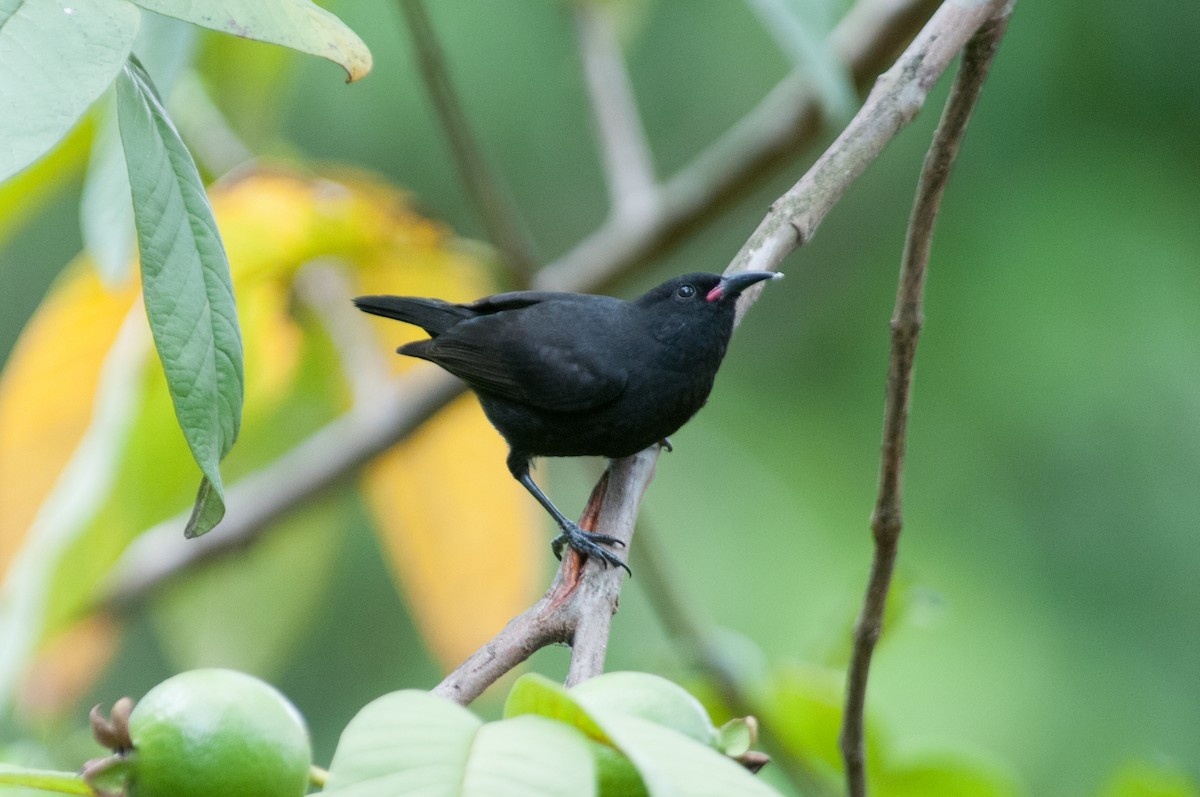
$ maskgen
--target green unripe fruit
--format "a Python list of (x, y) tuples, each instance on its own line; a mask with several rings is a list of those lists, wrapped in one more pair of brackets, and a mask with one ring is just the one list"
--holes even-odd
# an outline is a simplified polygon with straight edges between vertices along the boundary
[(272, 686), (244, 673), (219, 669), (203, 669), (181, 673), (155, 686), (137, 703), (129, 717), (129, 735), (134, 747), (128, 793), (133, 797), (301, 797), (308, 787), (312, 748), (303, 718), (292, 704)]

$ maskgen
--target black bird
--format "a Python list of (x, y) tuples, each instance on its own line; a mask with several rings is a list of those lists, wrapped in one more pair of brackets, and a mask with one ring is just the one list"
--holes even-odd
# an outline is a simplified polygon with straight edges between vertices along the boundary
[(554, 518), (562, 532), (551, 545), (559, 558), (564, 542), (582, 554), (628, 569), (622, 559), (600, 546), (621, 544), (612, 536), (586, 531), (561, 513), (530, 477), (530, 461), (537, 456), (582, 456), (627, 457), (669, 437), (703, 407), (732, 334), (737, 297), (752, 284), (783, 275), (770, 272), (744, 272), (725, 277), (698, 272), (676, 277), (630, 302), (605, 296), (535, 291), (505, 293), (458, 305), (437, 299), (389, 296), (362, 296), (353, 300), (361, 311), (420, 326), (431, 338), (401, 345), (399, 353), (432, 361), (461, 379), (476, 392), (487, 417), (509, 444), (508, 470)]

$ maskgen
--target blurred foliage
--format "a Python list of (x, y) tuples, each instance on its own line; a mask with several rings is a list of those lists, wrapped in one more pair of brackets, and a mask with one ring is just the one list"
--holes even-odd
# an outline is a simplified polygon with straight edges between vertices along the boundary
[[(1200, 4), (1178, 4), (1132, 15), (1124, 4), (1019, 3), (951, 180), (935, 240), (913, 402), (900, 565), (907, 600), (873, 665), (869, 703), (896, 794), (929, 793), (929, 772), (960, 773), (958, 794), (1194, 795), (1200, 772), (1200, 596), (1197, 592), (1200, 449), (1200, 235), (1195, 224), (1200, 173), (1200, 82), (1195, 67)], [(775, 721), (781, 738), (824, 724), (802, 747), (837, 767), (829, 733), (836, 724), (837, 674), (796, 680), (839, 660), (866, 579), (891, 307), (908, 206), (945, 82), (932, 104), (854, 188), (739, 330), (708, 406), (663, 455), (644, 513), (697, 612), (742, 637), (728, 651), (781, 700), (825, 704)], [(381, 475), (372, 498), (336, 493), (264, 543), (173, 588), (115, 630), (91, 631), (113, 647), (114, 661), (63, 721), (30, 715), (0, 733), (41, 739), (58, 757), (76, 753), (80, 706), (140, 692), (196, 655), (268, 671), (312, 721), (319, 761), (328, 761), (341, 728), (373, 696), (437, 679), (428, 649), (445, 665), (463, 648), (430, 641), (434, 631), (503, 623), (501, 604), (533, 589), (550, 562), (540, 535), (489, 543), (478, 519), (459, 518), (406, 553), (373, 542), (379, 490), (423, 491), (472, 471), (497, 479), (485, 498), (532, 510), (504, 472), (501, 442), (476, 415), (477, 435), (447, 423), (446, 442), (421, 442), (421, 481)], [(348, 89), (333, 66), (268, 46), (203, 35), (197, 63), (210, 96), (256, 155), (366, 167), (409, 192), (425, 217), (443, 220), (461, 236), (481, 235), (420, 84), (395, 4), (358, 2), (331, 6), (373, 49), (375, 72)], [(567, 4), (515, 0), (429, 4), (470, 119), (548, 258), (566, 250), (606, 214)], [(260, 288), (237, 286), (242, 323), (265, 334), (248, 390), (243, 439), (227, 461), (233, 483), (345, 407), (350, 398), (329, 338), (304, 312), (294, 316), (287, 269), (330, 251), (353, 261), (349, 240), (388, 229), (431, 230), (371, 210), (394, 189), (376, 186), (342, 211), (342, 238), (310, 230), (325, 217), (239, 194), (237, 183), (224, 190), (247, 201), (242, 231), (221, 221), (227, 244), (264, 268)], [(644, 0), (622, 4), (624, 46), (661, 175), (679, 168), (758, 101), (790, 63), (747, 5), (721, 0)], [(74, 215), (86, 130), (0, 192), (1, 350), (10, 370), (23, 365), (15, 338), (79, 244)], [(50, 309), (93, 279), (73, 265), (25, 334), (42, 326), (38, 359), (46, 371), (39, 413), (88, 407), (100, 360), (130, 300)], [(118, 479), (128, 486), (96, 522), (137, 514), (129, 535), (185, 507), (195, 485), (168, 450), (182, 446), (177, 432), (142, 411)], [(628, 295), (670, 273), (722, 269), (773, 200), (804, 171), (811, 152), (622, 286)], [(654, 618), (635, 577), (625, 594), (609, 652), (610, 669), (654, 670), (684, 678), (690, 671)], [(494, 615), (476, 626), (477, 608), (424, 615), (418, 583), (461, 597), (464, 587), (412, 562), (435, 551), (496, 572), (507, 587), (474, 586)], [(376, 263), (374, 290), (470, 298), (498, 287), (482, 265), (456, 278), (435, 268), (408, 281), (416, 256), (397, 267)], [(260, 650), (249, 652), (231, 631), (224, 649), (206, 635), (234, 608), (291, 604)], [(580, 506), (595, 473), (594, 463), (553, 462), (551, 492), (560, 506)], [(5, 479), (41, 474), (40, 458), (66, 455), (52, 446), (0, 457)], [(81, 549), (76, 566), (98, 575), (120, 550), (114, 543)], [(0, 523), (27, 526), (32, 490), (0, 504)], [(287, 171), (277, 180), (320, 206), (322, 180)], [(298, 581), (256, 570), (263, 559), (296, 573), (307, 556), (303, 602)], [(559, 677), (567, 654), (552, 649), (534, 657), (536, 668)], [(835, 19), (844, 3), (813, 4), (812, 21)], [(401, 341), (397, 328), (379, 327), (381, 357)], [(388, 522), (416, 524), (411, 496)], [(76, 440), (86, 416), (53, 425)], [(398, 603), (385, 560), (408, 593)], [(487, 554), (516, 544), (519, 554), (494, 561)], [(138, 385), (162, 378), (147, 368)]]

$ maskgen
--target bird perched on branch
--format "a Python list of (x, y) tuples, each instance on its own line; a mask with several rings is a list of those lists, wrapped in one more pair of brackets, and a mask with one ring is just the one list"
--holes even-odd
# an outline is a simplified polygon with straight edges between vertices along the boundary
[(584, 555), (629, 570), (620, 557), (603, 547), (622, 544), (615, 537), (585, 530), (562, 514), (530, 477), (531, 459), (541, 456), (584, 456), (625, 457), (665, 440), (694, 415), (706, 401), (733, 331), (737, 298), (747, 287), (782, 274), (758, 271), (729, 275), (693, 273), (671, 279), (632, 301), (597, 295), (533, 291), (504, 293), (461, 304), (428, 298), (365, 295), (354, 300), (359, 310), (422, 327), (431, 338), (402, 345), (397, 352), (436, 363), (465, 382), (476, 393), (487, 417), (509, 444), (508, 469), (553, 518), (561, 530), (551, 547), (559, 558), (564, 543)]

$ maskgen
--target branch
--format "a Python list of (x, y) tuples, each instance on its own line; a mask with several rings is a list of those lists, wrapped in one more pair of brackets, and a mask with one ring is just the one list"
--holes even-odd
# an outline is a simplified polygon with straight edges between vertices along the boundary
[[(270, 465), (230, 486), (226, 493), (227, 513), (216, 533), (186, 542), (178, 532), (187, 519), (187, 513), (156, 525), (128, 548), (110, 576), (108, 591), (97, 602), (115, 609), (127, 609), (180, 571), (246, 546), (273, 521), (298, 508), (410, 434), (419, 424), (464, 391), (462, 384), (443, 372), (407, 375), (369, 406), (357, 407), (329, 424)], [(767, 167), (814, 135), (816, 103), (803, 93), (803, 82), (789, 77), (732, 130), (668, 183), (663, 192), (663, 211), (656, 219), (609, 221), (560, 260), (540, 272), (537, 287), (584, 291), (598, 290), (652, 250), (663, 249), (742, 188), (760, 178)], [(834, 31), (834, 50), (844, 56), (857, 84), (868, 82), (873, 69), (923, 22), (932, 0), (859, 0)]]
[(849, 797), (863, 797), (867, 794), (865, 743), (865, 699), (872, 653), (882, 631), (883, 618), (902, 527), (901, 498), (907, 424), (914, 359), (922, 322), (922, 297), (933, 232), (943, 193), (972, 111), (978, 99), (996, 49), (1005, 30), (1012, 8), (1010, 1), (982, 25), (966, 45), (961, 66), (924, 163), (909, 224), (901, 266), (895, 311), (891, 321), (892, 347), (887, 384), (879, 490), (871, 524), (876, 547), (862, 612), (855, 628), (840, 742), (846, 770)]
[(109, 575), (108, 586), (96, 603), (116, 612), (127, 611), (179, 573), (213, 559), (234, 553), (255, 540), (271, 523), (356, 473), (365, 464), (421, 425), (466, 389), (462, 383), (445, 373), (419, 370), (390, 382), (369, 405), (361, 405), (340, 417), (261, 470), (243, 478), (226, 490), (228, 510), (217, 531), (186, 542), (180, 533), (185, 517), (181, 515), (159, 523), (142, 534), (127, 548)]
[[(548, 290), (578, 290), (581, 284), (595, 290), (607, 288), (635, 266), (665, 251), (777, 169), (790, 156), (810, 145), (821, 131), (821, 101), (813, 93), (809, 80), (793, 73), (781, 81), (755, 108), (661, 187), (654, 213), (632, 218), (612, 217), (565, 255), (539, 271), (534, 286)], [(859, 91), (871, 82), (902, 41), (906, 41), (936, 7), (937, 0), (859, 0), (831, 33), (830, 47), (844, 65)]]
[[(608, 640), (609, 628), (623, 581), (623, 569), (605, 566), (591, 559), (580, 569), (581, 558), (569, 548), (548, 591), (535, 605), (511, 621), (495, 638), (481, 648), (432, 690), (436, 694), (467, 705), (495, 681), (540, 648), (553, 643), (572, 644), (572, 658), (566, 682), (568, 686), (602, 673)], [(628, 550), (642, 497), (653, 475), (657, 454), (657, 446), (630, 457), (612, 461), (592, 492), (579, 525), (593, 531), (604, 517), (603, 532), (622, 540)]]
[(443, 128), (467, 192), (481, 218), (489, 239), (501, 253), (504, 264), (522, 282), (527, 282), (539, 265), (532, 239), (525, 224), (516, 210), (505, 187), (489, 166), (480, 146), (471, 129), (453, 86), (446, 63), (422, 0), (399, 0), (415, 45), (420, 70)]
[(644, 215), (653, 215), (657, 193), (651, 149), (645, 135), (629, 76), (609, 19), (609, 10), (596, 3), (581, 3), (576, 6), (575, 18), (583, 71), (591, 103), (614, 218), (623, 220)]

